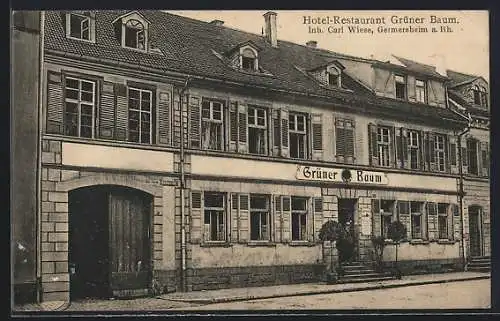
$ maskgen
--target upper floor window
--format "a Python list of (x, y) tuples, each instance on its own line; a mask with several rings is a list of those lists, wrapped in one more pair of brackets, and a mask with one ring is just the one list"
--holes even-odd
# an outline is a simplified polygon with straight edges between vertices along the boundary
[(445, 144), (446, 140), (444, 135), (435, 135), (435, 139), (434, 143), (435, 145), (434, 149), (435, 151), (436, 165), (437, 170), (442, 172), (445, 171), (446, 167), (445, 162)]
[(305, 159), (307, 154), (307, 142), (306, 115), (302, 114), (295, 113), (289, 112), (289, 130), (290, 158), (296, 158)]
[(420, 142), (419, 132), (410, 130), (409, 132), (408, 130), (408, 152), (410, 169), (419, 169), (420, 167), (420, 159), (421, 155)]
[(64, 134), (71, 136), (91, 138), (94, 137), (94, 130), (96, 103), (96, 83), (93, 81), (70, 77), (65, 77), (65, 97), (64, 120)]
[(474, 104), (486, 107), (488, 106), (488, 102), (487, 93), (485, 88), (481, 86), (475, 85), (472, 89), (473, 94)]
[(258, 154), (266, 154), (268, 141), (267, 140), (267, 110), (263, 108), (251, 106), (252, 107), (248, 107), (248, 143), (249, 153)]
[(404, 76), (400, 75), (395, 75), (395, 92), (396, 98), (401, 99), (406, 99), (406, 79)]
[(152, 128), (153, 120), (152, 118), (153, 114), (152, 91), (138, 88), (128, 87), (128, 102), (129, 110), (128, 108), (129, 124), (129, 134), (128, 141), (151, 144), (152, 142)]
[(223, 103), (218, 101), (204, 99), (202, 103), (202, 145), (203, 149), (219, 150), (223, 150)]
[(255, 51), (249, 48), (246, 48), (241, 51), (241, 67), (243, 70), (250, 71), (257, 71), (258, 69), (258, 64), (257, 55)]
[(66, 14), (66, 36), (70, 38), (82, 40), (89, 41), (93, 42), (95, 37), (94, 26), (94, 22), (93, 15), (89, 12), (72, 12)]
[(125, 23), (124, 28), (124, 34), (123, 43), (125, 47), (143, 50), (145, 50), (146, 46), (146, 32), (145, 27), (143, 23), (135, 19), (130, 19)]
[(337, 118), (335, 121), (335, 150), (336, 156), (344, 156), (344, 161), (345, 163), (348, 157), (354, 157), (354, 121), (349, 119), (343, 119)]
[(386, 127), (380, 127), (380, 125), (377, 129), (377, 146), (378, 158), (379, 166), (390, 166), (390, 159), (391, 161), (390, 153), (392, 141), (391, 138), (391, 132), (390, 128)]
[(417, 79), (416, 82), (415, 89), (416, 95), (416, 99), (417, 101), (422, 103), (426, 103), (426, 82), (422, 80)]

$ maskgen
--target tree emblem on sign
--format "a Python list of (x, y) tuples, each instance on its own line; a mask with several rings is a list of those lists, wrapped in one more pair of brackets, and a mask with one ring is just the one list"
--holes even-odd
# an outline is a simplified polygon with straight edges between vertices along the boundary
[(346, 183), (349, 183), (350, 182), (352, 178), (350, 170), (346, 169), (344, 169), (341, 173), (342, 180)]

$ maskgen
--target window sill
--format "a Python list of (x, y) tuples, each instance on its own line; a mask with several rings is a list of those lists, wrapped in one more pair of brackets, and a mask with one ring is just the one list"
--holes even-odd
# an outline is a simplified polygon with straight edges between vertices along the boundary
[(276, 247), (276, 243), (275, 243), (268, 241), (249, 241), (247, 244), (247, 246), (252, 247)]
[(291, 241), (287, 244), (290, 246), (299, 246), (312, 247), (316, 246), (316, 243), (308, 241)]
[(410, 240), (409, 243), (413, 245), (425, 244), (429, 244), (430, 242), (427, 240), (417, 239), (413, 239), (415, 240)]
[(455, 244), (456, 241), (454, 240), (444, 239), (441, 239), (437, 240), (437, 243), (440, 244)]
[(231, 244), (227, 242), (205, 242), (200, 244), (200, 247), (232, 247), (232, 244)]

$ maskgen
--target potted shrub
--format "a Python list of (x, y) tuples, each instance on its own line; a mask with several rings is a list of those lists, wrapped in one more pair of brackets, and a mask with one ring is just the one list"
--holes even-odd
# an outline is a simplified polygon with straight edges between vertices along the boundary
[(380, 272), (383, 268), (383, 255), (386, 243), (385, 240), (386, 239), (382, 236), (373, 236), (371, 239), (372, 244), (374, 249), (374, 256), (376, 264), (376, 270)]
[[(339, 239), (342, 229), (341, 225), (337, 221), (329, 220), (323, 224), (319, 232), (319, 238), (322, 242), (322, 252), (324, 256), (324, 243), (327, 241), (331, 242), (331, 249), (333, 252), (333, 248), (338, 244), (335, 244)], [(334, 266), (334, 255), (330, 255), (330, 270), (326, 272), (327, 283), (335, 283), (337, 278), (336, 270)], [(325, 257), (323, 257), (323, 261), (325, 261)]]
[(395, 244), (395, 274), (398, 279), (402, 278), (401, 277), (401, 272), (398, 267), (398, 248), (399, 242), (407, 237), (407, 230), (405, 225), (399, 221), (394, 221), (389, 225), (388, 230), (388, 238), (392, 239)]

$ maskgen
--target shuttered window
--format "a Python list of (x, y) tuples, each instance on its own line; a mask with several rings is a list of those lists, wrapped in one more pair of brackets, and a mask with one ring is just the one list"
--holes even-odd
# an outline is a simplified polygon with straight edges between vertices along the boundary
[[(348, 163), (347, 157), (354, 157), (354, 121), (349, 119), (343, 119), (337, 118), (335, 121), (335, 146), (336, 156), (344, 156), (343, 161)], [(339, 159), (336, 160), (339, 161)]]
[(248, 106), (247, 112), (248, 118), (248, 152), (252, 154), (258, 154), (263, 155), (267, 154), (268, 147), (268, 143), (267, 138), (268, 137), (267, 110), (263, 108), (254, 106)]
[(390, 153), (392, 140), (390, 128), (386, 127), (379, 126), (377, 129), (377, 150), (379, 165), (385, 167), (391, 166), (391, 157)]
[(307, 198), (301, 197), (291, 197), (291, 221), (292, 240), (304, 241), (308, 240), (308, 228), (307, 230), (308, 222), (308, 213)]
[(442, 203), (438, 203), (437, 209), (438, 221), (438, 235), (439, 239), (448, 239), (449, 237), (449, 228), (448, 224), (449, 218), (448, 210), (449, 204)]
[(423, 211), (423, 203), (421, 202), (410, 202), (411, 227), (411, 235), (413, 239), (424, 239), (425, 234), (424, 231), (424, 221), (425, 211)]
[(128, 90), (128, 141), (141, 143), (152, 144), (153, 122), (153, 95), (151, 90), (129, 87)]
[(446, 171), (446, 152), (445, 154), (446, 139), (444, 135), (440, 135), (436, 134), (434, 138), (434, 150), (435, 154), (436, 170), (442, 172)]
[(64, 121), (64, 134), (70, 136), (92, 138), (94, 137), (96, 106), (96, 83), (93, 81), (70, 77), (65, 77), (65, 92)]
[(270, 211), (270, 197), (267, 195), (250, 195), (250, 239), (258, 241), (270, 241), (271, 222)]
[(202, 106), (202, 125), (201, 129), (202, 141), (202, 148), (212, 150), (223, 150), (223, 125), (224, 121), (223, 110), (224, 106), (222, 102), (207, 99), (203, 99)]
[(204, 226), (203, 235), (205, 241), (226, 241), (226, 225), (225, 194), (221, 193), (209, 192), (204, 192)]
[(305, 114), (291, 113), (290, 111), (288, 120), (290, 146), (289, 147), (289, 154), (291, 158), (305, 159), (307, 154), (307, 118)]

